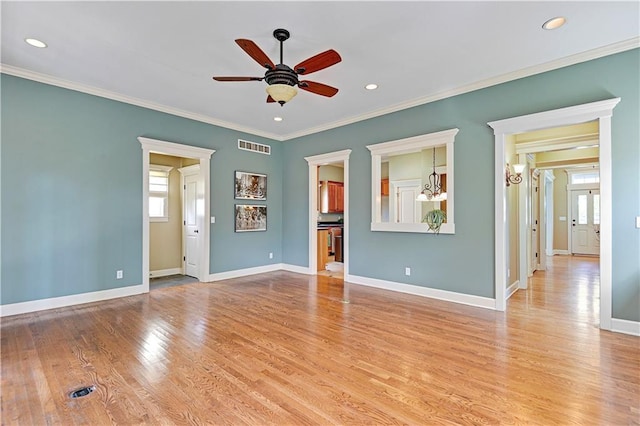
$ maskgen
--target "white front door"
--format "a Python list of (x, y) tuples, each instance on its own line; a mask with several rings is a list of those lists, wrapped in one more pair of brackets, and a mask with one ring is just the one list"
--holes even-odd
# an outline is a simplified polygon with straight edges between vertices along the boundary
[(599, 190), (574, 190), (572, 193), (572, 221), (571, 226), (572, 230), (571, 237), (572, 254), (582, 254), (599, 255), (600, 231), (600, 197)]
[(198, 201), (200, 190), (201, 180), (198, 174), (184, 176), (184, 209), (183, 224), (184, 228), (183, 232), (184, 238), (184, 267), (185, 275), (199, 277), (198, 260), (200, 236), (200, 229), (201, 229), (198, 211)]

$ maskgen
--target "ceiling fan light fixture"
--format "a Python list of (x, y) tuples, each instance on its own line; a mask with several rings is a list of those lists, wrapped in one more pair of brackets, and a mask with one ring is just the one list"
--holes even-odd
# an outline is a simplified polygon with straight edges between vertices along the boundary
[(266, 92), (277, 102), (282, 106), (287, 102), (289, 102), (292, 98), (296, 96), (297, 92), (296, 88), (292, 86), (284, 84), (273, 84), (266, 87)]

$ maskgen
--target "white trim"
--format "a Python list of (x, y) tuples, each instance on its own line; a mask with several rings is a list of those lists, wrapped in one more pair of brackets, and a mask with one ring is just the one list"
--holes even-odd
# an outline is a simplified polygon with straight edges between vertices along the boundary
[(519, 290), (520, 284), (519, 280), (517, 280), (513, 282), (506, 290), (505, 296), (507, 300), (514, 294)]
[(281, 264), (281, 266), (282, 270), (290, 272), (298, 273), (308, 275), (316, 275), (316, 273), (311, 273), (308, 267), (298, 266), (299, 265), (285, 264)]
[(348, 275), (349, 267), (349, 174), (349, 158), (352, 151), (351, 149), (344, 150), (304, 157), (308, 164), (309, 175), (308, 176), (309, 187), (308, 218), (308, 263), (309, 267), (308, 274), (313, 275), (317, 275), (317, 215), (319, 210), (317, 205), (318, 197), (318, 180), (317, 167), (323, 165), (339, 162), (343, 162), (344, 174), (344, 198), (343, 229), (342, 233), (344, 250), (343, 253), (344, 275)]
[(143, 169), (143, 193), (142, 200), (143, 208), (142, 215), (143, 219), (142, 236), (142, 285), (145, 292), (149, 292), (149, 228), (148, 205), (150, 153), (158, 153), (182, 157), (199, 159), (199, 166), (204, 182), (204, 212), (202, 220), (203, 237), (199, 249), (200, 254), (198, 279), (203, 282), (209, 276), (210, 270), (210, 198), (211, 194), (210, 185), (210, 163), (214, 150), (147, 138), (142, 136), (137, 138), (143, 151), (142, 161)]
[(521, 142), (516, 144), (516, 154), (525, 153), (535, 153), (547, 151), (550, 144), (553, 144), (554, 149), (561, 150), (582, 147), (586, 145), (593, 145), (598, 143), (598, 136), (596, 132), (584, 135), (570, 136), (559, 138), (542, 139), (529, 142)]
[(495, 309), (495, 300), (490, 298), (483, 297), (437, 289), (377, 279), (366, 277), (351, 275), (345, 275), (344, 281), (355, 284), (378, 288), (435, 299), (489, 309)]
[(282, 136), (239, 125), (204, 115), (160, 104), (150, 101), (121, 94), (92, 86), (63, 79), (45, 74), (32, 71), (4, 64), (0, 64), (0, 72), (6, 74), (38, 82), (96, 96), (121, 102), (193, 120), (221, 127), (281, 141), (283, 140)]
[(178, 267), (179, 268), (174, 268), (158, 270), (150, 271), (149, 273), (149, 277), (152, 278), (156, 278), (174, 275), (181, 274), (183, 274), (183, 269)]
[(600, 328), (611, 330), (612, 309), (612, 191), (611, 172), (612, 168), (611, 147), (611, 116), (616, 105), (620, 102), (620, 97), (606, 100), (501, 120), (487, 123), (494, 129), (495, 139), (495, 168), (494, 172), (495, 182), (495, 281), (496, 309), (503, 311), (507, 308), (504, 291), (506, 284), (506, 228), (506, 187), (504, 179), (504, 156), (506, 135), (554, 127), (558, 127), (599, 120), (601, 218), (600, 263)]
[(376, 117), (455, 96), (515, 80), (588, 61), (634, 49), (640, 47), (640, 36), (634, 38), (573, 55), (543, 64), (537, 65), (476, 82), (439, 93), (396, 104), (356, 116), (285, 135), (279, 139), (284, 141), (297, 138)]
[(640, 37), (635, 37), (630, 39), (576, 54), (542, 64), (526, 68), (458, 87), (453, 89), (403, 102), (351, 117), (284, 135), (278, 135), (224, 121), (200, 114), (190, 112), (144, 100), (123, 95), (95, 87), (74, 82), (0, 63), (0, 72), (19, 77), (126, 103), (218, 126), (280, 141), (285, 141), (343, 126), (425, 104), (530, 76), (619, 53), (640, 47)]
[(271, 264), (260, 266), (228, 271), (213, 274), (209, 274), (206, 282), (211, 282), (224, 280), (242, 277), (264, 273), (276, 271), (282, 269), (282, 264)]
[(569, 250), (553, 249), (553, 255), (570, 255), (570, 251)]
[(613, 318), (611, 320), (611, 331), (621, 333), (637, 336), (640, 336), (640, 322)]
[(59, 308), (82, 304), (90, 303), (141, 294), (149, 291), (142, 285), (130, 286), (73, 295), (42, 299), (11, 304), (4, 305), (0, 306), (0, 317), (22, 314), (39, 311)]

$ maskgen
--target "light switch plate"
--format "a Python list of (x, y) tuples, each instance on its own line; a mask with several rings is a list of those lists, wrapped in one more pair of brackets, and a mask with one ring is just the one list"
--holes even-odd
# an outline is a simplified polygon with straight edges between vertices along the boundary
[(562, 221), (566, 221), (566, 216), (559, 216), (559, 221), (564, 222)]
[(637, 216), (636, 219), (636, 228), (639, 228), (640, 230), (640, 216)]
[(210, 223), (213, 223), (211, 224), (215, 223), (215, 216), (211, 216), (210, 221)]

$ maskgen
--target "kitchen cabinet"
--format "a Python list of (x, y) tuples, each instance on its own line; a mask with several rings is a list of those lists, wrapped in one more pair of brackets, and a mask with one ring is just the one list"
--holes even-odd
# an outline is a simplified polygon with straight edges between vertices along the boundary
[(384, 196), (389, 196), (389, 180), (388, 178), (384, 178), (382, 179), (381, 180), (381, 195)]
[(344, 210), (344, 182), (326, 181), (321, 181), (321, 198), (320, 213), (342, 213)]
[(328, 259), (328, 241), (329, 229), (317, 230), (317, 271), (325, 270)]

